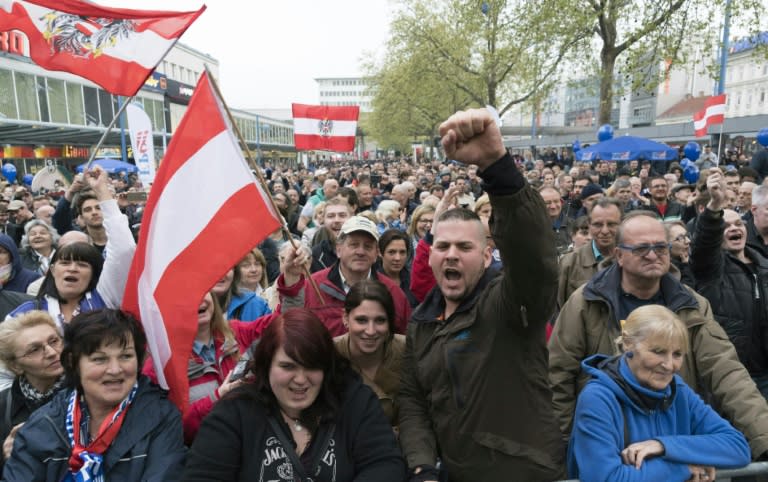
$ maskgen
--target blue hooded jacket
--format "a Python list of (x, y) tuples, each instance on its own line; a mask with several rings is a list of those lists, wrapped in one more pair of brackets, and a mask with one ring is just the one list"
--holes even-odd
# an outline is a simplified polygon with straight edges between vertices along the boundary
[(266, 301), (254, 292), (244, 290), (238, 295), (232, 295), (226, 314), (228, 319), (236, 319), (245, 322), (251, 322), (264, 315), (272, 313)]
[[(662, 391), (649, 390), (640, 385), (626, 363), (624, 356), (614, 357), (595, 355), (582, 361), (582, 369), (593, 377), (578, 397), (568, 456), (569, 477), (578, 478), (584, 482), (603, 481), (617, 482), (628, 481), (684, 481), (690, 478), (689, 464), (725, 468), (735, 468), (747, 465), (751, 459), (749, 446), (744, 436), (723, 419), (676, 375), (668, 388)], [(625, 439), (629, 444), (649, 440), (658, 440), (665, 448), (664, 455), (645, 459), (639, 470), (632, 465), (623, 464), (620, 453), (625, 447)]]
[(2, 289), (17, 292), (26, 293), (27, 287), (34, 281), (40, 278), (40, 274), (23, 267), (21, 259), (16, 244), (12, 238), (5, 234), (0, 234), (0, 246), (9, 252), (11, 257), (12, 270), (9, 279), (2, 287)]

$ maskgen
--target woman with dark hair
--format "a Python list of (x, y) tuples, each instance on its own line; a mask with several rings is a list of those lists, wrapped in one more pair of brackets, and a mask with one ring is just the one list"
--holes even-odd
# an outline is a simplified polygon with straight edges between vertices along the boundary
[(348, 332), (335, 338), (334, 342), (339, 353), (351, 363), (352, 368), (360, 374), (363, 380), (378, 396), (385, 414), (389, 419), (392, 426), (397, 426), (397, 407), (396, 398), (400, 385), (400, 370), (402, 357), (405, 347), (405, 335), (395, 334), (395, 307), (391, 294), (385, 285), (375, 280), (363, 280), (352, 286), (345, 299), (343, 322)]
[(50, 401), (54, 395), (63, 385), (63, 369), (60, 362), (60, 355), (62, 348), (62, 341), (54, 322), (46, 312), (35, 310), (7, 320), (0, 324), (0, 361), (15, 374), (12, 386), (0, 392), (0, 439), (3, 445), (0, 469), (10, 455), (15, 433), (33, 412)]
[(16, 435), (12, 454), (3, 471), (3, 481), (24, 481), (98, 480), (121, 481), (154, 480), (160, 481), (175, 480), (180, 472), (185, 458), (180, 414), (167, 398), (164, 392), (138, 372), (145, 355), (146, 338), (137, 321), (126, 313), (117, 310), (103, 309), (77, 315), (65, 328), (64, 343), (61, 359), (66, 378), (66, 389), (56, 394), (51, 402), (33, 413)]
[[(233, 378), (232, 373), (241, 357), (261, 334), (272, 319), (272, 315), (263, 317), (253, 322), (243, 322), (236, 320), (228, 320), (224, 317), (221, 307), (211, 292), (205, 294), (198, 308), (197, 332), (188, 364), (189, 390), (189, 401), (190, 405), (183, 418), (185, 440), (188, 445), (192, 443), (203, 419), (211, 410), (216, 402), (234, 388), (238, 387), (241, 382)], [(150, 359), (146, 361), (142, 372), (156, 382), (157, 376)]]
[(407, 234), (397, 229), (389, 229), (380, 236), (378, 241), (380, 257), (380, 262), (377, 270), (389, 278), (403, 290), (412, 308), (415, 308), (418, 304), (417, 300), (410, 290), (411, 275), (410, 277), (411, 243)]
[(267, 327), (248, 367), (252, 380), (217, 403), (203, 423), (192, 447), (182, 479), (186, 481), (235, 480), (247, 481), (294, 480), (325, 482), (336, 481), (396, 482), (406, 479), (406, 467), (393, 433), (375, 395), (348, 366), (348, 362), (338, 354), (328, 331), (314, 313), (305, 309), (292, 309), (280, 315)]
[(120, 307), (130, 266), (136, 246), (125, 216), (121, 213), (117, 204), (107, 186), (107, 173), (97, 165), (93, 171), (89, 171), (85, 177), (98, 198), (108, 240), (105, 248), (106, 254), (105, 258), (93, 245), (85, 243), (73, 243), (65, 245), (56, 251), (36, 299), (22, 304), (12, 312), (11, 316), (35, 309), (47, 310), (60, 328), (72, 319), (75, 315), (102, 308), (111, 308), (116, 309)]
[(226, 313), (226, 318), (231, 320), (233, 319), (243, 321), (253, 321), (264, 315), (271, 313), (266, 300), (262, 298), (252, 291), (244, 290), (239, 286), (241, 273), (237, 265), (231, 269), (216, 283), (212, 289), (213, 294), (215, 295), (219, 304)]

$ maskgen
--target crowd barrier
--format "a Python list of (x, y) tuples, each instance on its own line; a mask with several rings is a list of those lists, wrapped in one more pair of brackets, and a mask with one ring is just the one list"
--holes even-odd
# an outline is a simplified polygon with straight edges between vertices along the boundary
[[(722, 482), (736, 477), (759, 476), (768, 476), (768, 462), (755, 462), (741, 468), (727, 470), (725, 469), (716, 471), (716, 480)], [(558, 481), (560, 482), (580, 482), (579, 479), (570, 479), (568, 480)]]

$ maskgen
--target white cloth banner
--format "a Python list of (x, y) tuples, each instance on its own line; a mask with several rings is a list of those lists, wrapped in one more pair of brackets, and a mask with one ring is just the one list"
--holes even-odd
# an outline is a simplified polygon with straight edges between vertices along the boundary
[(151, 185), (154, 181), (156, 168), (154, 154), (154, 148), (151, 121), (149, 117), (138, 103), (132, 103), (126, 107), (130, 133), (130, 138), (133, 151), (133, 155), (138, 171), (139, 178), (145, 188)]

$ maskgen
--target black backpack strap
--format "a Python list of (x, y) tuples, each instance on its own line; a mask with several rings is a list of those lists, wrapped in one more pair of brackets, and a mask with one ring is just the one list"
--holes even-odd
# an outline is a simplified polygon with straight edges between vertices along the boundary
[(630, 444), (630, 439), (629, 428), (626, 414), (625, 409), (626, 411), (625, 405), (620, 402), (619, 403), (621, 407), (623, 423), (624, 435), (624, 448), (627, 448)]
[(4, 415), (5, 422), (9, 429), (13, 429), (12, 414), (12, 410), (13, 394), (12, 396), (13, 385), (7, 390), (6, 401), (6, 407)]

